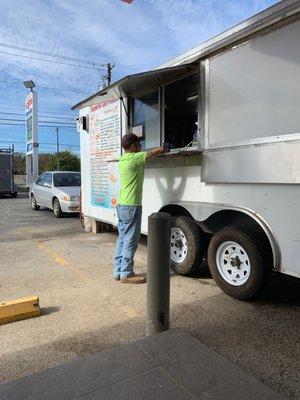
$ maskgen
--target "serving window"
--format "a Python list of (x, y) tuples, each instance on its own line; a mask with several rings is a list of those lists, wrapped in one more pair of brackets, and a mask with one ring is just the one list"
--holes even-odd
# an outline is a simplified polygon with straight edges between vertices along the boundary
[(194, 73), (184, 78), (170, 84), (164, 87), (164, 141), (170, 144), (171, 149), (176, 149), (183, 148), (189, 145), (197, 145), (198, 131), (198, 95), (199, 83), (198, 74)]
[(133, 111), (132, 109), (133, 125), (132, 123), (134, 133), (143, 138), (141, 144), (143, 149), (149, 149), (160, 145), (159, 108), (159, 97), (158, 90), (149, 94), (139, 97), (134, 97), (132, 103)]
[(131, 103), (131, 110), (132, 132), (143, 138), (141, 142), (143, 149), (149, 149), (159, 146), (164, 142), (169, 144), (171, 150), (182, 149), (188, 146), (197, 146), (198, 142), (198, 105), (199, 75), (197, 71), (176, 81), (161, 87), (154, 91), (145, 95), (133, 97)]

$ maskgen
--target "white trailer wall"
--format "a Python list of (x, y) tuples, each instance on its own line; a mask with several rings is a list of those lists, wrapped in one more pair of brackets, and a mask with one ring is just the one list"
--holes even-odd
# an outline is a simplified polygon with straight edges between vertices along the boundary
[[(123, 104), (115, 92), (111, 91), (106, 95), (93, 99), (89, 106), (85, 107), (80, 110), (80, 116), (89, 116), (89, 126), (88, 131), (80, 130), (81, 163), (82, 177), (82, 211), (84, 215), (102, 221), (116, 224), (117, 220), (115, 207), (110, 203), (109, 199), (100, 199), (96, 192), (101, 193), (107, 192), (107, 185), (111, 184), (109, 190), (117, 193), (118, 189), (118, 182), (114, 180), (119, 177), (116, 175), (117, 162), (104, 163), (102, 157), (95, 157), (94, 151), (97, 147), (99, 141), (99, 150), (104, 141), (100, 144), (102, 132), (99, 126), (98, 134), (94, 125), (92, 114), (97, 109), (97, 105), (105, 104), (117, 106), (119, 110), (119, 126), (118, 130), (119, 138), (119, 150), (115, 149), (113, 152), (113, 159), (120, 155), (120, 146), (121, 136), (126, 130), (126, 113)], [(108, 184), (107, 180), (107, 174), (109, 170), (109, 175), (113, 177)], [(103, 155), (107, 159), (105, 152), (105, 148), (101, 148)], [(106, 137), (108, 148), (110, 141), (110, 137)], [(99, 168), (97, 176), (95, 176), (97, 172), (97, 168)]]
[(300, 133), (300, 115), (299, 111), (300, 97), (300, 20), (289, 25), (278, 29), (259, 38), (254, 39), (234, 49), (216, 56), (209, 60), (209, 96), (208, 100), (209, 114), (208, 128), (209, 132), (209, 146), (215, 146), (225, 143), (269, 136), (296, 133)]

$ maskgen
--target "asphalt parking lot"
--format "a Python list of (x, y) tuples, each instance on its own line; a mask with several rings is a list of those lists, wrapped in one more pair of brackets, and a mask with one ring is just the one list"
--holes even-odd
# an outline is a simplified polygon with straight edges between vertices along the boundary
[[(0, 197), (0, 300), (3, 301), (31, 295), (39, 295), (42, 309), (42, 317), (12, 323), (0, 327), (0, 355), (1, 359), (0, 380), (5, 381), (26, 375), (123, 343), (145, 336), (146, 294), (146, 285), (125, 285), (112, 279), (111, 272), (116, 233), (93, 234), (84, 232), (77, 216), (56, 219), (51, 211), (42, 209), (38, 212), (31, 210), (29, 200), (23, 195), (16, 199)], [(249, 302), (242, 302), (232, 299), (221, 292), (209, 275), (190, 278), (171, 275), (171, 326), (180, 328), (194, 336), (227, 358), (235, 362), (248, 372), (290, 399), (300, 399), (298, 375), (299, 365), (299, 281), (277, 274), (261, 299)], [(136, 258), (137, 272), (146, 272), (147, 243), (144, 238), (139, 247)]]

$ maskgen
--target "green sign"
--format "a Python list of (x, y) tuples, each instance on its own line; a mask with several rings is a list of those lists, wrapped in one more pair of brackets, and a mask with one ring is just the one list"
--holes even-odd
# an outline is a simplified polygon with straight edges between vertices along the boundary
[(32, 129), (31, 128), (27, 130), (27, 142), (32, 140)]

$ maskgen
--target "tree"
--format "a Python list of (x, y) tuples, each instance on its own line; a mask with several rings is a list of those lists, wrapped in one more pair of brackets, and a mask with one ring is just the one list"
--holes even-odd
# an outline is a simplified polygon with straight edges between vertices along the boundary
[(47, 169), (47, 164), (49, 161), (52, 155), (53, 154), (47, 153), (39, 153), (39, 172), (40, 174), (46, 171)]
[[(14, 155), (14, 169), (17, 169), (19, 174), (21, 175), (25, 175), (26, 173), (26, 156), (25, 154), (20, 152), (16, 152)], [(40, 174), (44, 172), (45, 172), (47, 163), (48, 162), (51, 155), (52, 154), (46, 153), (39, 153), (39, 172)]]
[[(59, 152), (59, 169), (62, 171), (80, 171), (80, 158), (69, 151), (65, 151)], [(47, 170), (52, 171), (57, 170), (57, 154), (51, 154), (47, 163)]]
[(16, 152), (14, 155), (14, 169), (17, 169), (19, 174), (22, 175), (26, 174), (26, 158), (24, 154), (19, 152)]

